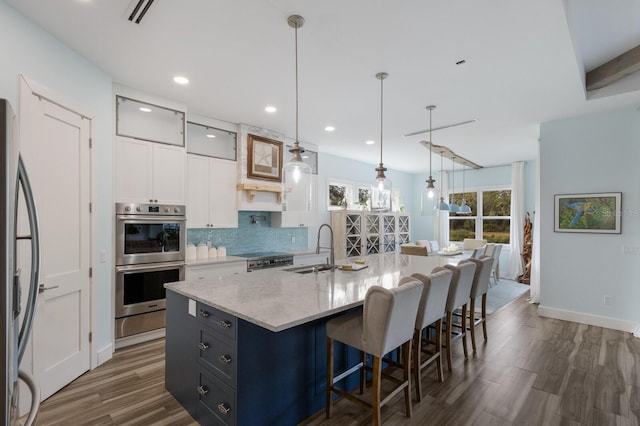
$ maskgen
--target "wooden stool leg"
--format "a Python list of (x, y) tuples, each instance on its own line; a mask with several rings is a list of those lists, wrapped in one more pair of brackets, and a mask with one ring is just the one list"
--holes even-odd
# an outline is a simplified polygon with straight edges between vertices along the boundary
[(470, 305), (470, 309), (469, 313), (470, 323), (469, 325), (471, 337), (472, 349), (475, 354), (476, 350), (475, 329), (475, 300), (471, 298)]
[(442, 323), (444, 322), (440, 318), (436, 323), (436, 329), (435, 344), (438, 355), (436, 359), (436, 365), (438, 381), (443, 382), (442, 354)]
[(482, 310), (481, 314), (482, 320), (482, 324), (484, 340), (487, 341), (488, 339), (486, 324), (486, 305), (487, 295), (486, 293), (482, 295)]
[(379, 357), (373, 355), (372, 387), (371, 391), (372, 399), (373, 423), (374, 426), (381, 426), (381, 409), (380, 405), (381, 397), (381, 375), (382, 359)]
[(463, 345), (463, 349), (465, 358), (468, 358), (468, 354), (467, 341), (466, 334), (467, 336), (466, 330), (467, 304), (466, 304), (462, 306), (462, 319), (461, 317), (462, 325), (461, 323), (462, 329), (462, 334), (461, 336)]
[(332, 400), (333, 374), (334, 353), (333, 346), (333, 339), (327, 337), (327, 353), (326, 376), (326, 414), (326, 418), (329, 419), (331, 418), (332, 406)]
[(419, 403), (421, 400), (421, 368), (420, 370), (421, 362), (421, 350), (422, 330), (415, 330), (413, 340), (413, 361), (412, 359), (414, 374), (414, 378), (416, 393), (416, 398)]
[(366, 353), (362, 351), (360, 351), (360, 362), (362, 363), (362, 367), (360, 370), (360, 387), (359, 389), (361, 396), (364, 392), (366, 381), (366, 368), (365, 370), (366, 362)]
[(411, 350), (412, 340), (409, 340), (403, 344), (403, 379), (407, 384), (404, 390), (405, 404), (406, 414), (407, 418), (412, 416), (412, 408), (410, 391), (411, 387), (411, 377), (410, 373), (411, 365), (410, 366), (411, 358)]
[(453, 311), (447, 311), (446, 328), (446, 348), (448, 368), (449, 372), (452, 372), (451, 343), (452, 337), (452, 329)]

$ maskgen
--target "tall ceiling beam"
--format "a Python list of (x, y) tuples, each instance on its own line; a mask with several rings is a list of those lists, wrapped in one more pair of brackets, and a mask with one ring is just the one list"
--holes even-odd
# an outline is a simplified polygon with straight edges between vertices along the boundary
[(586, 75), (586, 87), (587, 91), (595, 90), (609, 85), (621, 79), (626, 76), (634, 73), (640, 70), (640, 45), (639, 45), (616, 57), (604, 64), (590, 71)]

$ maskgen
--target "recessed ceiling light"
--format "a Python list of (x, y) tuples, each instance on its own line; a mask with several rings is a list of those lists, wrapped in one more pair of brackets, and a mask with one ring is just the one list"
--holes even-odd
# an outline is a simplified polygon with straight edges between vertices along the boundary
[(175, 76), (173, 79), (175, 83), (182, 85), (185, 85), (189, 83), (189, 79), (183, 76)]
[(372, 140), (368, 140), (365, 142), (367, 145), (371, 145), (375, 143), (376, 142)]
[(266, 106), (265, 109), (265, 111), (269, 113), (273, 113), (277, 111), (277, 108), (274, 106)]
[(334, 131), (335, 129), (335, 127), (333, 126), (326, 126), (325, 129), (325, 131), (330, 132)]
[(150, 108), (146, 107), (140, 107), (139, 110), (143, 112), (151, 112), (152, 110)]
[(209, 138), (214, 138), (217, 136), (213, 134), (206, 134), (206, 137)]

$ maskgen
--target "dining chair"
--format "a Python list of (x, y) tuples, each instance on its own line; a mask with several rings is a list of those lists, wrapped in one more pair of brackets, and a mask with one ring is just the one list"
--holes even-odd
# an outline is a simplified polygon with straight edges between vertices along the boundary
[[(410, 366), (411, 348), (416, 318), (423, 288), (422, 282), (412, 277), (401, 277), (398, 287), (391, 289), (375, 286), (370, 287), (365, 296), (363, 310), (337, 317), (328, 321), (326, 327), (327, 338), (326, 419), (330, 419), (332, 412), (333, 392), (352, 402), (372, 410), (373, 425), (381, 425), (381, 407), (391, 400), (397, 393), (404, 390), (405, 409), (407, 417), (411, 417), (412, 412), (410, 391), (411, 387)], [(334, 341), (338, 341), (355, 348), (359, 350), (361, 363), (353, 368), (360, 371), (360, 394), (364, 391), (365, 371), (372, 371), (371, 403), (335, 386), (350, 373), (337, 375), (334, 381)], [(403, 361), (403, 374), (402, 379), (382, 373), (383, 356), (398, 347), (402, 347)], [(382, 400), (381, 394), (381, 381), (383, 377), (395, 383), (396, 387)], [(372, 367), (367, 366), (367, 354), (372, 355)]]
[[(483, 335), (485, 341), (487, 341), (486, 314), (486, 303), (491, 271), (494, 261), (493, 257), (483, 255), (478, 259), (469, 258), (461, 261), (459, 265), (463, 263), (471, 262), (475, 264), (476, 268), (470, 293), (469, 324), (473, 352), (476, 353), (476, 348), (475, 329), (478, 324), (482, 323)], [(479, 319), (475, 317), (475, 304), (478, 297), (481, 297), (481, 310)]]
[(476, 259), (480, 257), (480, 256), (484, 254), (485, 248), (483, 245), (482, 247), (478, 247), (474, 248), (470, 258), (474, 258)]
[(485, 239), (476, 239), (464, 238), (463, 241), (463, 250), (469, 250), (474, 249), (479, 247), (483, 247), (487, 244), (487, 240)]
[[(452, 342), (462, 337), (463, 349), (465, 358), (468, 358), (468, 352), (466, 336), (466, 324), (467, 310), (470, 298), (470, 293), (476, 266), (473, 262), (465, 263), (460, 262), (457, 266), (449, 265), (434, 268), (432, 272), (438, 272), (443, 269), (451, 270), (453, 274), (446, 303), (445, 338), (445, 345), (446, 349), (448, 370), (452, 372)], [(456, 315), (460, 320), (461, 324), (454, 324), (453, 319), (454, 313), (457, 309), (461, 309), (461, 315)], [(460, 330), (454, 334), (453, 327)]]
[[(413, 341), (413, 362), (414, 384), (417, 401), (421, 401), (422, 397), (421, 376), (421, 371), (436, 361), (437, 380), (443, 382), (442, 357), (442, 324), (446, 308), (446, 303), (453, 274), (451, 270), (441, 270), (427, 275), (417, 273), (411, 274), (413, 278), (420, 280), (424, 285), (416, 319)], [(435, 324), (434, 340), (430, 339), (428, 326)], [(432, 352), (427, 351), (427, 346), (431, 343), (435, 344)], [(422, 360), (423, 353), (427, 355), (426, 359)]]
[(495, 249), (496, 245), (495, 243), (488, 243), (485, 245), (485, 249), (483, 253), (483, 254), (488, 256), (492, 256)]
[(499, 264), (499, 260), (501, 252), (503, 246), (499, 244), (497, 244), (494, 250), (491, 255), (494, 260), (491, 272), (491, 276), (492, 276), (496, 285), (498, 284), (500, 273)]

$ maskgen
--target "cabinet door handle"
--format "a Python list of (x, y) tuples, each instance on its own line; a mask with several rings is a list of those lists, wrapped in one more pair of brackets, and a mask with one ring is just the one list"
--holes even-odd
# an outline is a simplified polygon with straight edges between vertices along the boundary
[(200, 310), (200, 314), (203, 318), (207, 318), (209, 315), (210, 314), (206, 311), (202, 310)]
[(223, 403), (218, 404), (217, 407), (220, 413), (227, 415), (231, 410), (230, 406), (227, 404), (223, 402)]
[(209, 345), (207, 343), (201, 342), (198, 345), (199, 349), (201, 350), (205, 350), (209, 348)]
[(220, 355), (218, 358), (219, 362), (223, 363), (224, 364), (229, 364), (232, 360), (231, 358), (226, 355)]
[(230, 322), (226, 320), (221, 320), (223, 321), (219, 321), (219, 326), (222, 328), (230, 328), (232, 326), (231, 322)]
[(203, 396), (207, 394), (209, 390), (208, 389), (208, 388), (202, 385), (200, 386), (198, 386), (197, 389), (198, 393)]

